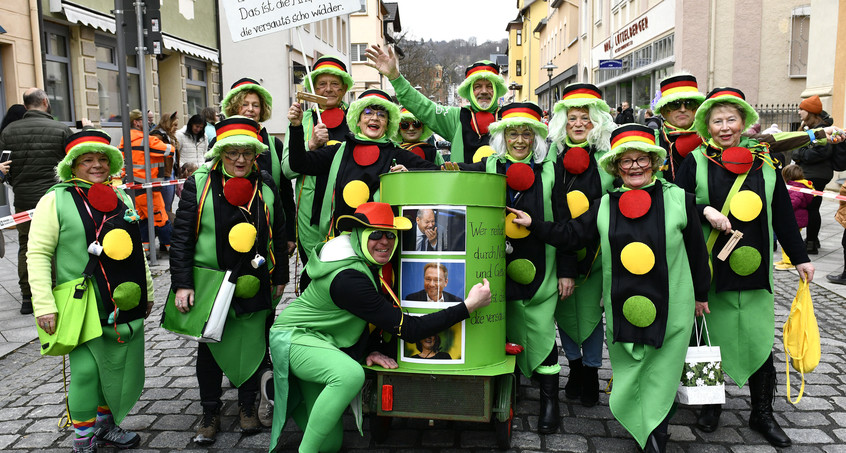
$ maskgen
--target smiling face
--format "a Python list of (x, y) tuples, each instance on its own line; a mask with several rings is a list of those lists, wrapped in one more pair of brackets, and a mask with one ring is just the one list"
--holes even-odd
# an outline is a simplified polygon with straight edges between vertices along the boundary
[(586, 141), (588, 134), (594, 127), (593, 123), (591, 121), (588, 109), (584, 108), (570, 108), (567, 113), (566, 133), (570, 141), (574, 143), (581, 143)]
[(518, 161), (526, 158), (532, 151), (532, 147), (534, 139), (534, 132), (530, 127), (521, 125), (514, 127), (508, 127), (504, 132), (508, 155)]
[(714, 106), (710, 111), (708, 117), (708, 126), (709, 132), (717, 145), (723, 148), (727, 148), (735, 146), (739, 143), (744, 126), (744, 120), (740, 112), (736, 107), (730, 105)]
[(437, 266), (431, 266), (426, 269), (424, 275), (424, 288), (429, 298), (434, 301), (438, 301), (442, 296), (443, 291), (446, 286), (448, 281), (443, 271)]
[(94, 183), (103, 183), (108, 179), (110, 166), (108, 157), (102, 153), (90, 152), (78, 156), (74, 161), (72, 167), (72, 174), (76, 177)]
[(337, 76), (329, 74), (321, 74), (316, 79), (314, 86), (316, 95), (327, 97), (326, 109), (336, 108), (340, 106), (347, 89), (341, 78)]
[(234, 177), (245, 177), (252, 171), (252, 167), (256, 157), (255, 150), (248, 147), (240, 147), (232, 146), (221, 151), (222, 160), (226, 173)]
[(493, 102), (494, 90), (492, 82), (486, 79), (479, 79), (473, 83), (473, 95), (477, 103), (483, 110), (487, 110)]
[(420, 232), (425, 234), (425, 231), (432, 230), (435, 226), (435, 220), (434, 211), (430, 209), (421, 209), (418, 213), (416, 220), (417, 226)]
[(388, 112), (380, 106), (372, 105), (365, 108), (360, 115), (358, 125), (362, 134), (368, 138), (373, 140), (381, 138), (386, 133), (388, 121)]
[(435, 349), (437, 341), (437, 336), (431, 336), (420, 340), (420, 345), (424, 348), (420, 353), (427, 352), (431, 352)]
[(418, 142), (422, 134), (422, 124), (418, 121), (403, 120), (400, 125), (400, 134), (405, 142), (410, 143), (414, 143)]
[[(388, 239), (387, 234), (382, 234), (379, 240), (368, 239), (367, 246), (369, 254), (378, 264), (383, 265), (389, 262), (394, 249), (396, 238)], [(379, 231), (389, 231), (396, 233), (395, 231), (389, 230), (376, 230)]]
[(641, 151), (635, 150), (631, 150), (624, 153), (617, 162), (618, 171), (624, 185), (631, 189), (638, 189), (650, 183), (653, 175), (652, 162), (650, 155)]
[(244, 97), (238, 112), (238, 114), (252, 119), (258, 122), (261, 114), (262, 107), (261, 100), (258, 94), (254, 92), (249, 92)]

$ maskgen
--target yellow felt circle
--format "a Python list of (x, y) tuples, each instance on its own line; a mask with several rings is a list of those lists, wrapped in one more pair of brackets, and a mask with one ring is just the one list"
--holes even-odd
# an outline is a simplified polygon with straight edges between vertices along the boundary
[(103, 244), (103, 252), (110, 258), (118, 261), (123, 260), (129, 257), (133, 250), (133, 244), (129, 233), (123, 229), (113, 229), (104, 235)]
[(370, 194), (369, 187), (363, 181), (357, 180), (353, 180), (346, 184), (343, 190), (343, 198), (345, 203), (352, 208), (356, 208), (369, 200)]
[(236, 252), (245, 253), (250, 251), (255, 243), (257, 231), (253, 225), (245, 222), (237, 224), (230, 230), (228, 238), (231, 246)]
[(730, 203), (730, 213), (736, 218), (741, 221), (748, 222), (758, 217), (762, 209), (762, 201), (760, 196), (751, 190), (741, 190), (732, 199)]
[(519, 239), (527, 237), (531, 232), (524, 226), (513, 223), (513, 219), (515, 219), (517, 215), (510, 213), (506, 216), (505, 223), (505, 232), (507, 237), (514, 239)]
[(337, 140), (329, 140), (326, 144), (325, 146), (330, 146), (340, 144), (341, 142)]
[(487, 145), (485, 145), (478, 148), (476, 152), (474, 153), (472, 162), (475, 163), (480, 162), (483, 158), (488, 157), (494, 154), (495, 150), (491, 147)]
[(571, 213), (571, 217), (575, 219), (581, 215), (589, 209), (589, 201), (583, 192), (576, 190), (567, 193), (567, 202)]
[(642, 275), (648, 272), (654, 267), (655, 261), (654, 253), (649, 246), (641, 242), (632, 242), (625, 246), (621, 252), (620, 256), (621, 262), (626, 269), (633, 274)]

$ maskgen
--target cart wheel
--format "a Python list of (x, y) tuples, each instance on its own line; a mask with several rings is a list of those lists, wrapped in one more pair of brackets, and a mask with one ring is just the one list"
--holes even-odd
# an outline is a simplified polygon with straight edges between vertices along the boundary
[(495, 431), (497, 446), (503, 450), (511, 449), (512, 431), (512, 427), (514, 415), (513, 408), (509, 408), (509, 416), (507, 420), (501, 421), (495, 419), (493, 420)]
[(383, 443), (387, 438), (390, 431), (392, 419), (391, 417), (379, 416), (374, 413), (371, 413), (369, 419), (370, 430), (372, 439), (377, 443)]

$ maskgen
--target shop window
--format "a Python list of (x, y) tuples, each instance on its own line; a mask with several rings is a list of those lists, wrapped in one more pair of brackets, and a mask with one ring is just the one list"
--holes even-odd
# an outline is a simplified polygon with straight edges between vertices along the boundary
[(790, 50), (789, 77), (806, 77), (807, 73), (808, 60), (810, 16), (810, 6), (794, 8), (791, 20), (791, 31)]
[[(117, 52), (115, 40), (98, 34), (95, 39), (96, 48), (98, 90), (100, 118), (101, 124), (116, 126), (121, 123), (121, 104), (118, 77)], [(129, 104), (130, 109), (140, 109), (141, 102), (140, 97), (140, 73), (137, 67), (136, 56), (127, 56), (126, 66), (128, 82)]]
[(190, 114), (198, 113), (207, 106), (207, 71), (206, 64), (202, 61), (189, 58), (186, 58), (186, 67), (188, 76), (186, 80), (187, 108), (187, 112)]
[(653, 45), (654, 53), (654, 57), (653, 61), (660, 61), (666, 58), (672, 57), (674, 54), (674, 36), (675, 35), (671, 34), (657, 41)]
[(71, 123), (75, 120), (73, 108), (72, 89), (72, 75), (70, 69), (69, 32), (67, 28), (51, 23), (45, 23), (45, 31), (44, 35), (46, 52), (45, 57), (45, 88), (51, 107), (53, 115), (60, 121), (66, 123)]
[(363, 63), (367, 61), (367, 58), (365, 52), (367, 47), (367, 43), (353, 43), (351, 49), (351, 63)]

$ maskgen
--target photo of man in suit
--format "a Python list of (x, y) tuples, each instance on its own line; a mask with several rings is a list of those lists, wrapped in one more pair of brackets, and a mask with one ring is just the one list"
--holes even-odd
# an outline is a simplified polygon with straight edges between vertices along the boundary
[(416, 227), (413, 234), (405, 233), (406, 237), (413, 238), (413, 243), (406, 242), (404, 249), (412, 251), (440, 251), (444, 250), (445, 244), (445, 232), (440, 231), (436, 219), (436, 212), (432, 209), (421, 208), (417, 210), (416, 219)]
[(448, 269), (440, 263), (431, 262), (424, 265), (424, 289), (410, 294), (404, 299), (409, 301), (432, 302), (462, 302), (463, 298), (445, 291), (444, 290), (448, 283)]

